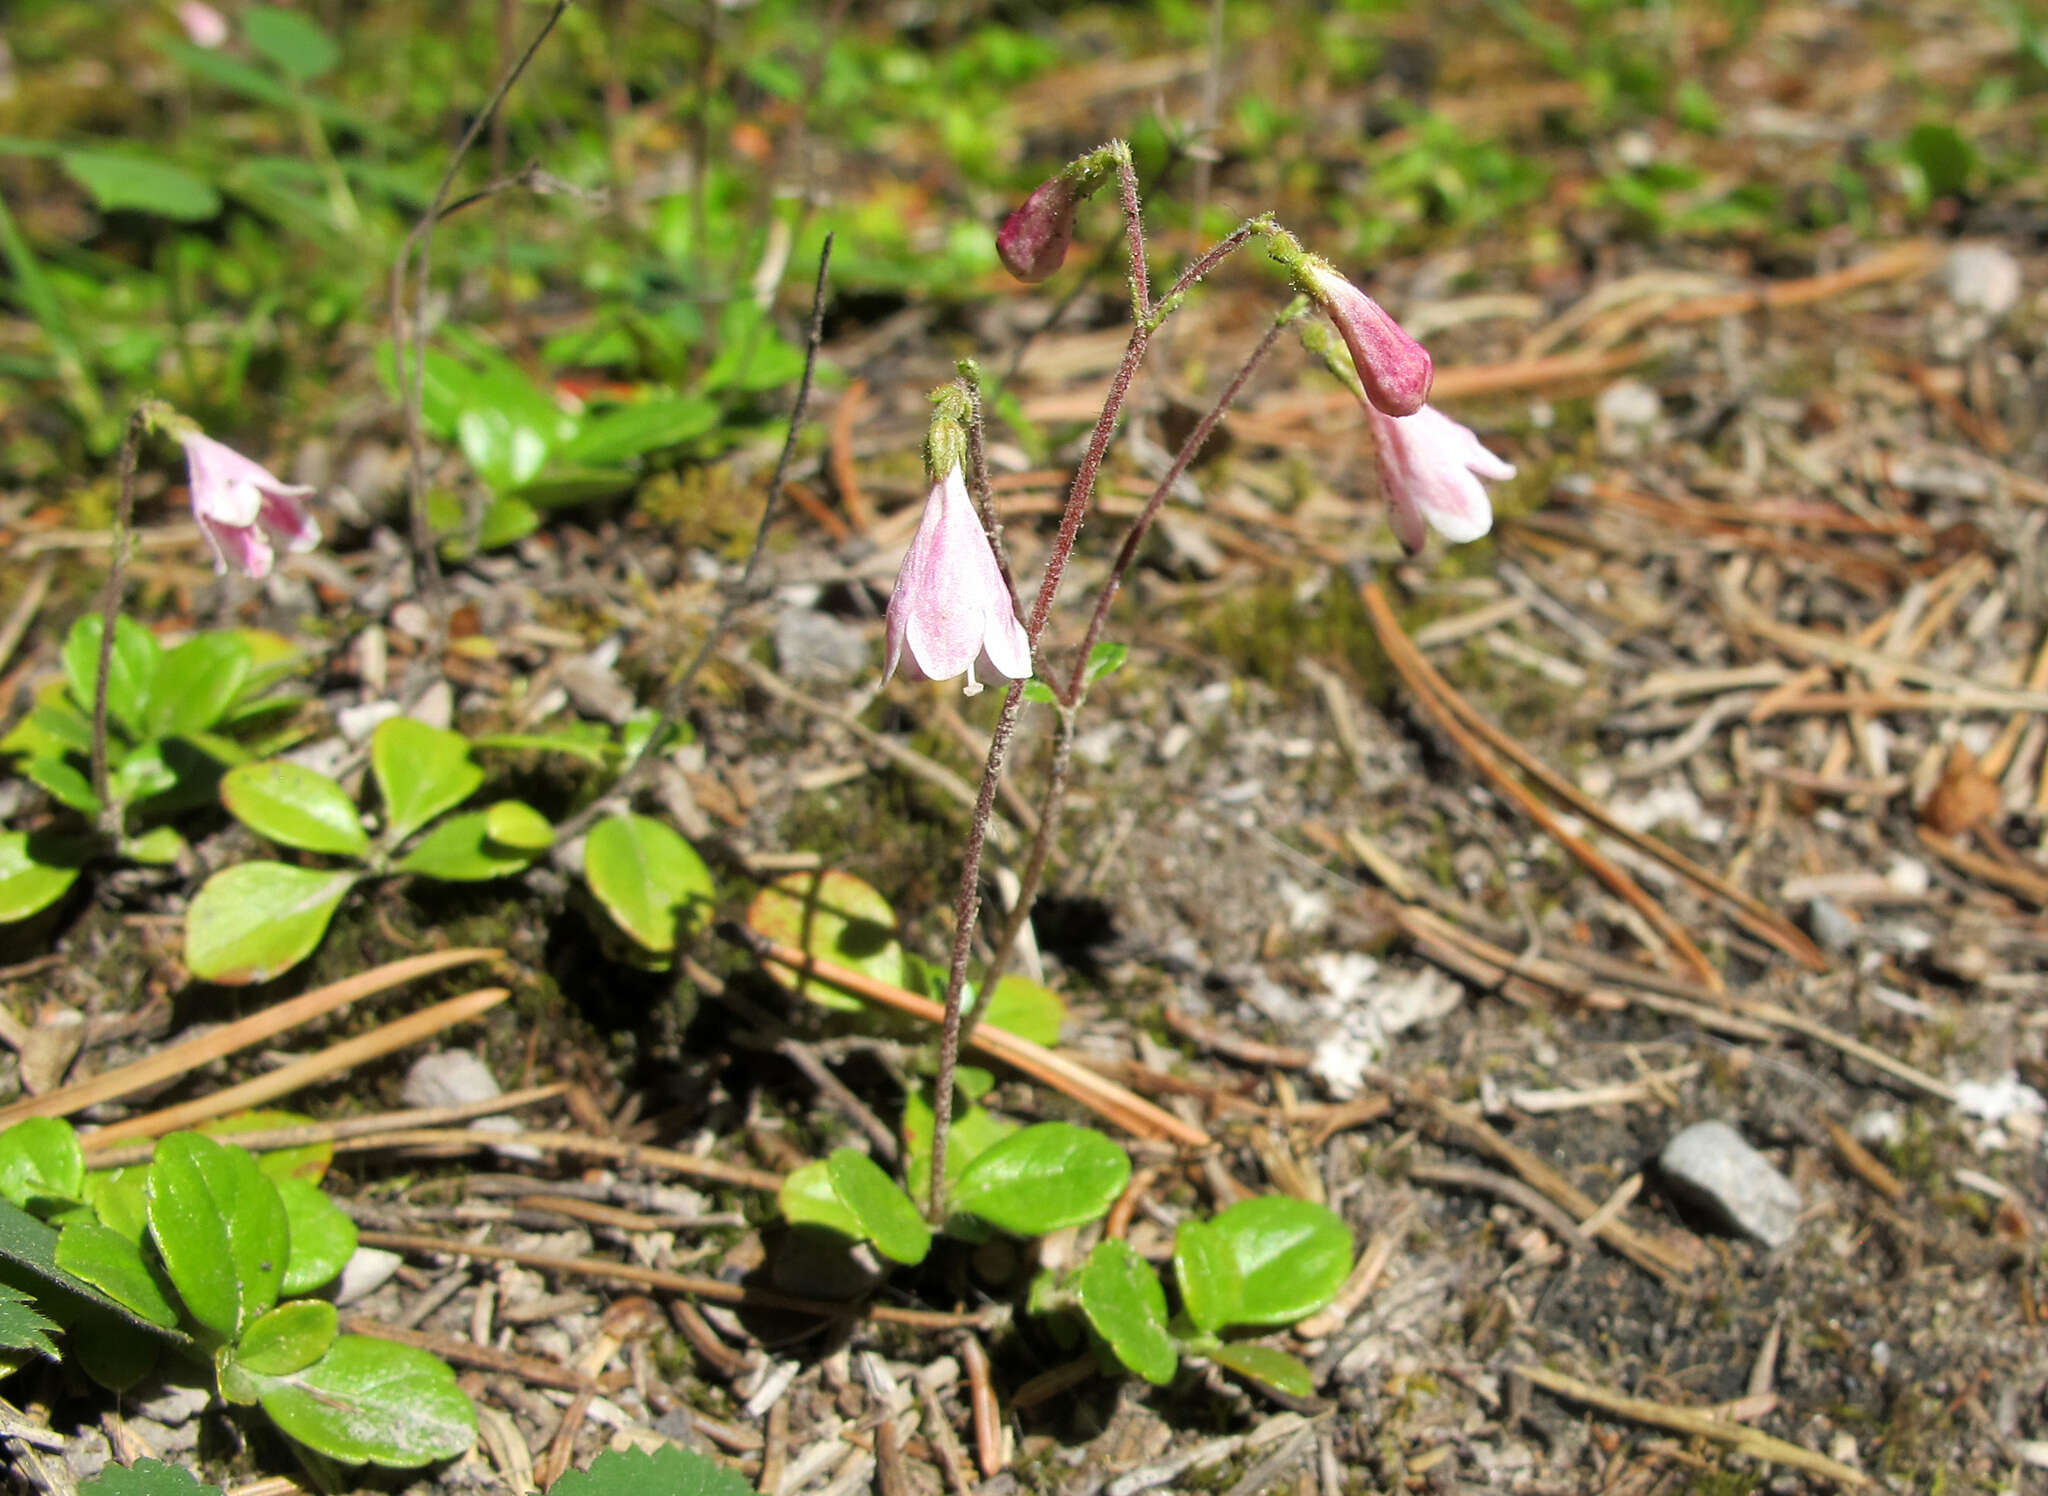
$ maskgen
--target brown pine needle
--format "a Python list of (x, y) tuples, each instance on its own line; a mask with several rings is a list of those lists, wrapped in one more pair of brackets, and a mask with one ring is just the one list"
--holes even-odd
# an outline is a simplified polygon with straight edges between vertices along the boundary
[(1859, 1470), (1770, 1435), (1693, 1409), (1615, 1393), (1541, 1366), (1523, 1365), (1514, 1370), (1531, 1382), (1558, 1395), (1626, 1419), (1712, 1440), (1750, 1457), (1820, 1475), (1848, 1488), (1861, 1488), (1870, 1483), (1867, 1476)]
[(131, 1118), (81, 1136), (80, 1143), (89, 1152), (118, 1141), (157, 1136), (242, 1110), (256, 1107), (322, 1080), (347, 1073), (370, 1060), (418, 1042), (452, 1026), (476, 1018), (510, 996), (508, 988), (486, 988), (446, 1001), (383, 1025), (374, 1030), (288, 1064), (268, 1074), (182, 1104)]
[(0, 1108), (0, 1130), (32, 1116), (61, 1116), (156, 1085), (366, 997), (422, 977), (465, 964), (500, 957), (503, 952), (492, 948), (463, 948), (426, 954), (393, 962), (315, 990), (88, 1080)]
[(1719, 991), (1722, 979), (1684, 928), (1624, 870), (1573, 832), (1528, 789), (1508, 773), (1464, 723), (1471, 709), (1454, 710), (1449, 703), (1458, 697), (1406, 638), (1376, 582), (1368, 580), (1360, 588), (1361, 599), (1385, 653), (1409, 688), (1411, 696), (1491, 784), (1652, 926), (1670, 950), (1706, 984)]

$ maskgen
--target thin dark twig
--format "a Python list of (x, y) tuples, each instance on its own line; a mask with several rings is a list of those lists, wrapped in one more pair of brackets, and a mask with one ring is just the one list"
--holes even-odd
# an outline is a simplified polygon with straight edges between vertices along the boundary
[[(828, 231), (821, 247), (807, 331), (805, 359), (783, 444), (771, 476), (754, 539), (740, 577), (729, 593), (693, 657), (664, 697), (657, 721), (615, 783), (613, 794), (628, 793), (657, 745), (676, 722), (698, 674), (730, 629), (742, 608), (754, 600), (754, 580), (771, 529), (779, 515), (788, 469), (805, 422), (822, 335), (825, 300), (834, 235)], [(557, 846), (593, 822), (609, 797), (604, 797), (563, 823), (556, 835)]]
[(453, 152), (427, 210), (402, 245), (392, 272), (393, 338), (394, 360), (405, 343), (402, 321), (405, 270), (409, 260), (417, 253), (417, 270), (410, 342), (411, 359), (400, 369), (409, 461), (408, 485), (417, 582), (423, 592), (438, 592), (441, 578), (438, 556), (426, 510), (423, 399), (426, 334), (425, 304), (430, 282), (433, 230), (444, 211), (455, 177), (470, 150), (496, 117), (504, 101), (572, 0), (557, 0), (522, 55), (504, 75), (485, 106), (473, 120)]
[(123, 829), (121, 809), (112, 801), (107, 746), (110, 674), (128, 554), (132, 534), (135, 478), (141, 438), (149, 420), (149, 407), (146, 403), (133, 409), (126, 424), (118, 460), (119, 490), (108, 572), (101, 607), (101, 634), (94, 691), (90, 762), (91, 786), (99, 805), (98, 822), (102, 834), (117, 841)]

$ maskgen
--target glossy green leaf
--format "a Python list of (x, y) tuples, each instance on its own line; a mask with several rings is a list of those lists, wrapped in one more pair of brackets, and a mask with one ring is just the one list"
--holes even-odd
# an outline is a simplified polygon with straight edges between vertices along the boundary
[(1063, 1000), (1049, 989), (1021, 975), (1013, 973), (1004, 976), (989, 999), (983, 1023), (1046, 1047), (1057, 1046), (1067, 1010)]
[(629, 814), (610, 817), (591, 830), (585, 846), (584, 871), (590, 890), (622, 930), (647, 951), (663, 956), (675, 950), (679, 940), (703, 928), (710, 916), (715, 890), (710, 870), (689, 843), (666, 824), (649, 817)]
[(21, 772), (60, 804), (87, 817), (95, 817), (102, 807), (85, 772), (66, 758), (39, 757), (30, 759), (21, 766)]
[(284, 1433), (312, 1449), (346, 1463), (369, 1463), (392, 1468), (409, 1468), (462, 1455), (476, 1438), (476, 1414), (445, 1362), (415, 1347), (359, 1335), (338, 1335), (324, 1356), (298, 1372), (278, 1377), (250, 1374), (263, 1408)]
[(1093, 1327), (1125, 1366), (1156, 1385), (1170, 1383), (1178, 1364), (1178, 1349), (1167, 1329), (1165, 1292), (1151, 1266), (1122, 1240), (1110, 1239), (1099, 1242), (1075, 1277), (1075, 1287), (1083, 1310)]
[(431, 820), (469, 797), (483, 783), (483, 770), (472, 761), (468, 741), (460, 735), (401, 717), (387, 720), (376, 728), (371, 739), (371, 766), (384, 804), (386, 840), (395, 846)]
[(91, 1172), (85, 1178), (85, 1198), (102, 1224), (139, 1244), (147, 1230), (147, 1165), (135, 1165), (118, 1169)]
[[(87, 1332), (71, 1339), (70, 1350), (85, 1359), (91, 1342), (103, 1342), (109, 1347), (107, 1357), (88, 1364), (87, 1370), (105, 1384), (119, 1388), (132, 1379), (121, 1376), (124, 1365), (140, 1376), (154, 1360), (155, 1345), (165, 1341), (183, 1344), (185, 1337), (149, 1321), (60, 1265), (57, 1260), (58, 1230), (0, 1198), (0, 1257), (35, 1280), (38, 1306), (67, 1330)], [(152, 1341), (146, 1352), (122, 1353), (137, 1337)]]
[(309, 1367), (329, 1350), (338, 1335), (338, 1315), (334, 1305), (323, 1300), (297, 1299), (280, 1305), (252, 1321), (234, 1347), (233, 1355), (242, 1370), (268, 1376), (285, 1376)]
[(83, 867), (84, 846), (73, 840), (16, 831), (0, 833), (0, 923), (23, 920), (60, 899), (77, 879)]
[(568, 1471), (549, 1488), (549, 1496), (751, 1496), (753, 1488), (742, 1476), (711, 1457), (671, 1442), (652, 1450), (642, 1448), (608, 1449), (600, 1453), (585, 1472)]
[(319, 943), (336, 909), (359, 876), (358, 872), (302, 869), (275, 862), (259, 861), (233, 865), (211, 876), (190, 904), (186, 918), (185, 965), (199, 978), (233, 986), (267, 981), (303, 960)]
[(59, 1236), (55, 1252), (58, 1265), (97, 1288), (139, 1316), (165, 1328), (176, 1328), (179, 1322), (177, 1310), (146, 1262), (138, 1242), (107, 1226), (95, 1222), (64, 1226)]
[(503, 849), (537, 854), (548, 849), (554, 843), (554, 826), (538, 811), (521, 801), (503, 800), (490, 804), (485, 813), (485, 833), (488, 841)]
[(230, 769), (222, 778), (220, 789), (222, 803), (238, 820), (272, 841), (297, 849), (358, 858), (367, 852), (370, 844), (355, 806), (341, 786), (327, 776), (289, 760), (275, 759)]
[(253, 668), (251, 645), (241, 634), (230, 632), (201, 633), (161, 655), (149, 700), (147, 737), (162, 738), (207, 731), (218, 724), (239, 695)]
[(39, 699), (23, 722), (10, 733), (3, 746), (9, 751), (34, 756), (62, 757), (67, 754), (88, 755), (91, 742), (91, 723), (86, 713), (65, 697), (60, 686), (56, 691)]
[[(957, 1111), (949, 1131), (946, 1164), (946, 1174), (949, 1196), (967, 1167), (997, 1141), (1018, 1130), (1018, 1124), (1004, 1119), (976, 1104)], [(921, 1090), (912, 1090), (906, 1098), (900, 1130), (906, 1145), (905, 1177), (915, 1200), (923, 1205), (928, 1197), (933, 1133), (935, 1119), (930, 1103)]]
[[(879, 892), (853, 874), (830, 870), (787, 874), (759, 892), (747, 910), (746, 925), (753, 933), (896, 986), (909, 986), (906, 956), (896, 936), (896, 913)], [(863, 1001), (816, 979), (768, 962), (765, 969), (777, 981), (821, 1006), (842, 1011), (864, 1011)]]
[(652, 398), (603, 410), (585, 417), (575, 437), (563, 446), (560, 456), (569, 461), (595, 467), (613, 466), (650, 453), (686, 443), (714, 429), (722, 413), (716, 403), (695, 397), (672, 396)]
[(65, 1121), (47, 1116), (22, 1120), (0, 1133), (0, 1196), (26, 1209), (35, 1201), (75, 1201), (83, 1199), (84, 1177), (83, 1154), (74, 1129)]
[(157, 826), (137, 836), (125, 839), (121, 844), (121, 855), (130, 861), (152, 866), (175, 866), (188, 846), (183, 838), (172, 826)]
[(108, 151), (65, 150), (57, 157), (66, 170), (91, 196), (102, 212), (135, 211), (183, 222), (202, 222), (216, 217), (222, 202), (212, 183), (162, 158), (135, 153)]
[[(267, 1149), (255, 1154), (259, 1167), (276, 1182), (297, 1178), (318, 1185), (333, 1161), (335, 1149), (331, 1141), (281, 1149)], [(232, 1114), (200, 1124), (197, 1130), (217, 1140), (233, 1142), (238, 1134), (310, 1125), (314, 1120), (307, 1115), (281, 1109), (256, 1109)]]
[(1310, 1367), (1294, 1356), (1276, 1348), (1250, 1342), (1225, 1342), (1207, 1350), (1208, 1358), (1239, 1375), (1291, 1397), (1308, 1399), (1316, 1394), (1315, 1376)]
[(331, 71), (340, 58), (340, 48), (324, 28), (303, 12), (267, 5), (255, 5), (241, 14), (242, 35), (249, 47), (298, 82), (308, 82)]
[(835, 1150), (825, 1162), (832, 1189), (860, 1223), (861, 1233), (882, 1255), (910, 1266), (921, 1262), (929, 1251), (932, 1233), (907, 1195), (867, 1154), (846, 1147)]
[(783, 1217), (792, 1224), (823, 1227), (855, 1241), (864, 1239), (861, 1220), (840, 1197), (833, 1183), (826, 1162), (818, 1161), (800, 1167), (786, 1176), (778, 1192), (778, 1204)]
[(152, 1238), (179, 1295), (193, 1319), (221, 1339), (231, 1341), (277, 1302), (289, 1252), (289, 1223), (278, 1189), (247, 1151), (189, 1132), (171, 1134), (157, 1142), (146, 1185)]
[(1339, 1216), (1322, 1205), (1274, 1194), (1239, 1202), (1214, 1217), (1211, 1223), (1236, 1262), (1242, 1286), (1239, 1307), (1231, 1323), (1246, 1325), (1288, 1325), (1326, 1306), (1339, 1291), (1353, 1267), (1352, 1235)]
[(1182, 1302), (1190, 1320), (1203, 1331), (1212, 1333), (1227, 1325), (1243, 1322), (1243, 1279), (1230, 1241), (1212, 1225), (1195, 1219), (1181, 1222), (1174, 1243), (1174, 1267)]
[(452, 882), (480, 882), (518, 874), (532, 863), (534, 851), (508, 849), (489, 836), (489, 812), (477, 811), (449, 817), (432, 828), (395, 867), (395, 871)]
[(190, 1471), (152, 1458), (145, 1458), (127, 1466), (109, 1461), (95, 1477), (78, 1485), (78, 1496), (222, 1496), (220, 1488), (200, 1482)]
[(1120, 642), (1100, 641), (1091, 649), (1086, 672), (1087, 679), (1092, 682), (1115, 672), (1125, 664), (1129, 653), (1128, 646)]
[(1130, 1179), (1131, 1163), (1124, 1151), (1102, 1133), (1070, 1124), (1055, 1122), (1026, 1127), (988, 1147), (963, 1173), (949, 1203), (952, 1209), (1019, 1236), (1033, 1236), (1095, 1220), (1106, 1213)]
[[(162, 650), (152, 634), (141, 624), (124, 614), (117, 616), (108, 674), (108, 717), (135, 742), (145, 736), (152, 687)], [(63, 652), (64, 673), (74, 702), (89, 724), (94, 708), (102, 621), (96, 614), (81, 617), (68, 633)]]
[(358, 1234), (354, 1222), (313, 1183), (297, 1176), (279, 1178), (272, 1174), (288, 1223), (288, 1257), (280, 1291), (287, 1296), (311, 1293), (337, 1278), (357, 1246)]

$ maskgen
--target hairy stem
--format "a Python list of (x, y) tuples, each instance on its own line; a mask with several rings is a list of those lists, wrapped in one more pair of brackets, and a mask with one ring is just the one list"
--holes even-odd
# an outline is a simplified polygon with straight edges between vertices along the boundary
[(117, 844), (123, 832), (123, 812), (111, 795), (108, 756), (109, 681), (133, 521), (135, 477), (141, 438), (149, 422), (153, 405), (147, 401), (133, 409), (126, 423), (118, 460), (119, 489), (108, 571), (101, 607), (101, 629), (94, 692), (90, 755), (91, 787), (99, 805), (98, 822), (102, 835)]
[[(984, 974), (984, 988), (991, 996), (1004, 975), (1031, 912), (1049, 857), (1063, 808), (1078, 708), (1060, 707), (1047, 783), (1034, 835), (1020, 879), (1019, 888)], [(963, 1019), (960, 1043), (968, 1043), (987, 1006), (985, 1001)]]

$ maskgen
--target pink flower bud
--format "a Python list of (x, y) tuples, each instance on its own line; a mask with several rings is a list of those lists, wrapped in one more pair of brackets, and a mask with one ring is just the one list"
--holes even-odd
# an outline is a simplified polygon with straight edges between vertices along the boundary
[(1032, 674), (1029, 642), (959, 469), (956, 465), (933, 485), (918, 529), (905, 556), (886, 613), (886, 681), (900, 667), (913, 680), (946, 680), (966, 672), (969, 696), (983, 689), (974, 673), (977, 666), (988, 676), (1020, 680)]
[(300, 501), (314, 490), (308, 486), (285, 484), (260, 465), (223, 444), (195, 431), (183, 437), (188, 459), (193, 513), (215, 554), (217, 572), (225, 572), (230, 564), (249, 577), (262, 578), (270, 573), (276, 544), (295, 554), (313, 549), (320, 541), (321, 529)]
[(1064, 174), (1044, 183), (1010, 214), (996, 236), (998, 254), (1006, 268), (1020, 281), (1033, 284), (1044, 280), (1060, 269), (1073, 237), (1077, 208), (1083, 194)]
[(1489, 533), (1493, 514), (1482, 480), (1512, 479), (1516, 469), (1485, 448), (1470, 429), (1427, 404), (1408, 417), (1392, 417), (1368, 404), (1367, 413), (1374, 433), (1381, 475), (1396, 536), (1411, 554), (1421, 551), (1425, 536), (1424, 520), (1455, 544), (1473, 541)]
[(229, 24), (217, 9), (203, 0), (180, 0), (176, 7), (176, 16), (192, 45), (209, 50), (219, 48), (229, 37)]
[(1312, 257), (1304, 258), (1299, 285), (1329, 317), (1349, 349), (1357, 373), (1371, 403), (1388, 416), (1407, 417), (1420, 410), (1427, 400), (1433, 377), (1432, 357), (1375, 301), (1327, 265)]

